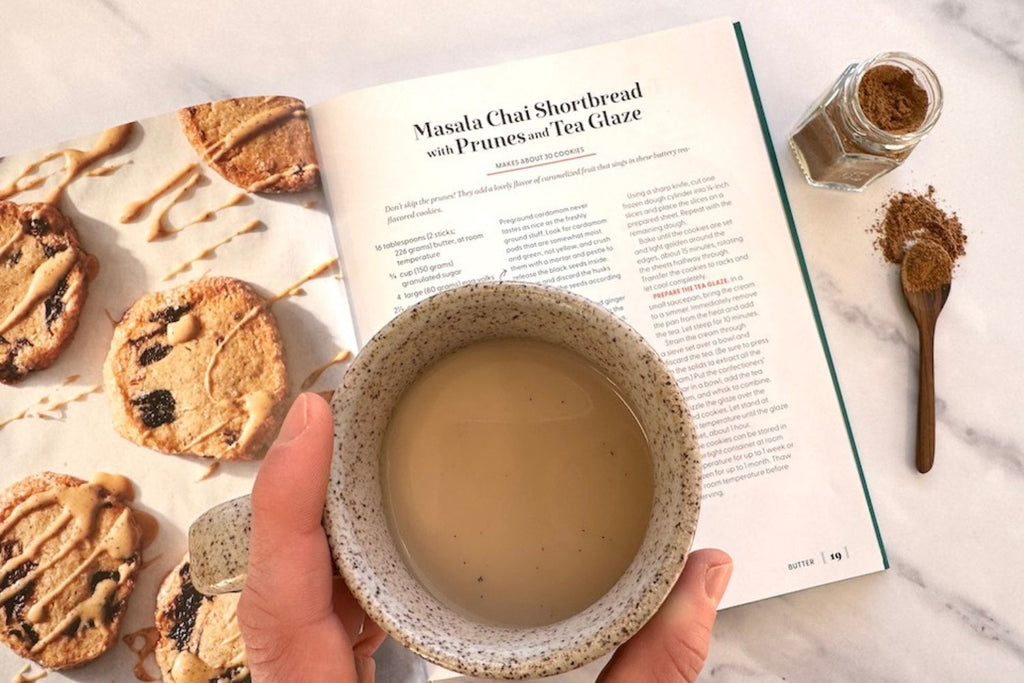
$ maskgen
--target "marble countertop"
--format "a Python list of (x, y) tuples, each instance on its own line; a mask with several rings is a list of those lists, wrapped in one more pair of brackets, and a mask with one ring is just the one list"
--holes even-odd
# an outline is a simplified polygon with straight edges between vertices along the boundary
[[(314, 102), (353, 88), (589, 45), (725, 14), (741, 20), (891, 566), (890, 571), (723, 611), (720, 616), (702, 680), (747, 681), (1024, 680), (1024, 537), (1017, 523), (1024, 504), (1024, 359), (1024, 328), (1016, 256), (1024, 251), (1024, 6), (1019, 0), (941, 0), (771, 3), (749, 2), (678, 3), (655, 0), (475, 2), (281, 2), (135, 3), (124, 0), (85, 0), (60, 5), (8, 4), (0, 28), (0, 153), (25, 150), (190, 104), (229, 96), (282, 92)], [(890, 49), (917, 54), (937, 71), (946, 95), (942, 120), (905, 165), (861, 194), (844, 194), (807, 187), (785, 143), (790, 130), (809, 104), (851, 63)], [(920, 476), (913, 466), (917, 350), (915, 329), (899, 293), (897, 270), (879, 257), (867, 232), (889, 192), (934, 186), (940, 205), (959, 214), (969, 240), (936, 336), (937, 453), (934, 471)]]

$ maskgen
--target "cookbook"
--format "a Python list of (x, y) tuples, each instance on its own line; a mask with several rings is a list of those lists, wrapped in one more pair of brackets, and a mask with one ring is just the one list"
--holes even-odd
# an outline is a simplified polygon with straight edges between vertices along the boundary
[[(721, 19), (575, 51), (357, 90), (309, 106), (286, 97), (257, 97), (200, 105), (0, 160), (0, 199), (22, 205), (50, 202), (67, 217), (93, 264), (75, 332), (48, 364), (0, 386), (0, 489), (37, 472), (54, 471), (88, 479), (97, 471), (123, 474), (135, 484), (135, 506), (155, 518), (160, 530), (147, 550), (121, 628), (122, 636), (152, 626), (156, 589), (187, 551), (186, 532), (193, 519), (214, 504), (248, 492), (259, 461), (163, 454), (148, 441), (123, 437), (104, 390), (104, 364), (116, 326), (130, 305), (145, 295), (205, 278), (237, 277), (263, 297), (279, 328), (289, 398), (304, 390), (331, 392), (354, 352), (394, 315), (437, 291), (457, 284), (497, 279), (539, 282), (567, 289), (598, 302), (630, 323), (654, 346), (678, 379), (696, 424), (703, 460), (703, 498), (695, 547), (718, 546), (733, 555), (736, 569), (721, 607), (726, 608), (885, 569), (888, 565), (768, 131), (739, 23)], [(119, 641), (102, 658), (73, 672), (75, 680), (126, 679), (139, 656)], [(15, 369), (28, 346), (0, 336), (0, 361)], [(17, 242), (32, 235), (0, 235), (0, 268), (13, 269)], [(26, 661), (0, 650), (0, 677), (17, 675)], [(221, 448), (235, 448), (242, 428), (217, 432)], [(304, 148), (293, 128), (308, 131), (313, 151)], [(16, 312), (0, 310), (12, 330)]]

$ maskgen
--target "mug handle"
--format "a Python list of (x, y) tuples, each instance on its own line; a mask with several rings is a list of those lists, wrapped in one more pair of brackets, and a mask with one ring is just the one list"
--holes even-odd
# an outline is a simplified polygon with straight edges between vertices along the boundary
[(189, 529), (190, 572), (193, 585), (201, 594), (212, 595), (241, 591), (246, 578), (249, 552), (249, 537), (251, 529), (251, 497), (247, 495), (220, 504), (208, 510), (195, 520)]

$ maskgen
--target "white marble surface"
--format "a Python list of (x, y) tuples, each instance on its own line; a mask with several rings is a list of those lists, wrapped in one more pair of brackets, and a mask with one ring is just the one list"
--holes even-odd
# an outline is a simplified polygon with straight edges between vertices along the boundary
[[(1024, 537), (1018, 520), (1024, 507), (1024, 372), (1019, 255), (1024, 253), (1024, 7), (1022, 0), (813, 2), (809, 3), (522, 0), (514, 4), (439, 0), (428, 2), (284, 2), (137, 3), (126, 0), (82, 0), (72, 3), (5, 3), (0, 30), (0, 153), (24, 150), (207, 99), (284, 91), (312, 102), (361, 86), (577, 47), (725, 14), (741, 19), (892, 568), (888, 572), (724, 611), (720, 616), (702, 681), (903, 681), (1024, 680)], [(882, 51), (899, 49), (918, 55), (936, 69), (946, 93), (943, 117), (905, 166), (861, 195), (847, 195), (806, 187), (786, 147), (787, 134), (801, 113), (847, 64)], [(935, 186), (941, 203), (958, 212), (970, 239), (939, 326), (937, 343), (938, 445), (935, 470), (922, 477), (912, 465), (917, 336), (898, 292), (897, 273), (876, 254), (867, 231), (888, 191)]]

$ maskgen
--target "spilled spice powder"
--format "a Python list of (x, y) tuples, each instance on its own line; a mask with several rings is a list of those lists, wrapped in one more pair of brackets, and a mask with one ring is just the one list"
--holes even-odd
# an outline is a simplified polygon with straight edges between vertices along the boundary
[(863, 112), (870, 122), (882, 130), (897, 135), (903, 135), (918, 130), (924, 122), (929, 108), (929, 95), (917, 82), (913, 73), (906, 69), (897, 66), (884, 64), (873, 67), (864, 73), (858, 85), (857, 98)]
[(967, 238), (956, 213), (948, 214), (935, 204), (935, 189), (930, 185), (924, 194), (901, 192), (890, 197), (885, 207), (885, 214), (872, 229), (875, 234), (875, 246), (890, 263), (899, 264), (903, 262), (908, 249), (916, 243), (930, 241), (940, 246), (949, 257), (951, 272), (958, 258), (965, 255)]

